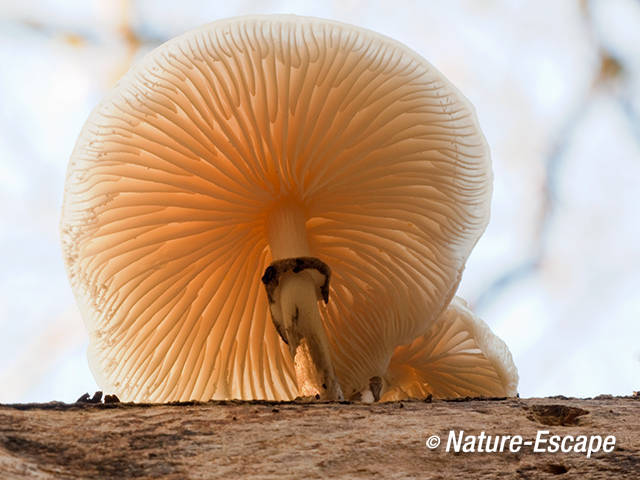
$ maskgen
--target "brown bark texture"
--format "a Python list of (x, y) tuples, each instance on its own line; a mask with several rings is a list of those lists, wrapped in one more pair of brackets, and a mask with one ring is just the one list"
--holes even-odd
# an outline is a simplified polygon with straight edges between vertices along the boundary
[[(0, 405), (0, 479), (57, 479), (80, 478), (116, 479), (145, 478), (179, 479), (372, 478), (396, 479), (413, 478), (436, 479), (461, 478), (621, 478), (640, 479), (640, 396), (622, 397), (601, 396), (589, 400), (561, 397), (518, 399), (467, 399), (460, 401), (410, 401), (379, 404), (303, 402), (242, 402), (238, 401), (152, 405), (92, 402), (85, 395), (85, 402), (70, 404), (61, 403)], [(609, 453), (600, 451), (587, 458), (586, 453), (535, 453), (532, 446), (523, 445), (519, 452), (477, 452), (446, 452), (446, 446), (450, 430), (475, 435), (521, 435), (524, 440), (535, 440), (538, 431), (549, 431), (547, 436), (612, 435), (616, 437), (615, 449)], [(426, 439), (433, 435), (440, 436), (441, 444), (433, 450), (426, 447)]]

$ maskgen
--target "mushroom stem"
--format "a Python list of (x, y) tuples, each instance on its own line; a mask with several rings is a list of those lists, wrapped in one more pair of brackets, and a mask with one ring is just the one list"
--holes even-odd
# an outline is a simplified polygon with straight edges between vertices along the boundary
[(284, 258), (305, 257), (310, 256), (310, 251), (305, 224), (306, 220), (306, 216), (302, 208), (293, 201), (284, 201), (273, 208), (267, 217), (266, 230), (273, 261), (279, 260)]
[(295, 366), (298, 384), (302, 394), (313, 394), (315, 389), (323, 398), (331, 400), (343, 400), (343, 395), (340, 386), (335, 377), (327, 336), (323, 326), (318, 306), (317, 286), (310, 270), (304, 270), (298, 273), (289, 273), (284, 275), (280, 283), (280, 298), (279, 305), (284, 325), (284, 331)]
[(323, 325), (318, 303), (322, 299), (328, 303), (328, 288), (330, 271), (327, 265), (315, 258), (309, 256), (310, 251), (307, 239), (304, 211), (288, 201), (285, 206), (273, 210), (267, 221), (267, 230), (273, 262), (266, 270), (262, 279), (267, 291), (272, 319), (277, 330), (283, 340), (287, 343), (295, 365), (297, 381), (301, 395), (312, 395), (316, 393), (329, 400), (343, 400), (343, 395), (340, 385), (336, 378), (332, 362), (328, 338)]

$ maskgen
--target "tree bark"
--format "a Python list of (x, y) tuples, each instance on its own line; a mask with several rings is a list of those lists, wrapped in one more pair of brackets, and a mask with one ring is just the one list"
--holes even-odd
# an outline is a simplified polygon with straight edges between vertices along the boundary
[[(101, 403), (0, 405), (0, 479), (133, 478), (193, 479), (268, 478), (556, 478), (640, 478), (640, 398), (601, 396), (593, 399), (548, 398), (447, 401), (411, 401), (380, 404), (300, 402), (220, 402), (155, 405)], [(615, 449), (609, 453), (599, 451), (589, 458), (583, 453), (535, 453), (532, 446), (523, 446), (519, 452), (479, 453), (445, 451), (450, 430), (476, 435), (521, 435), (524, 440), (535, 440), (538, 431), (549, 431), (549, 435), (616, 436)], [(442, 443), (435, 449), (428, 449), (425, 442), (432, 435), (438, 435)]]

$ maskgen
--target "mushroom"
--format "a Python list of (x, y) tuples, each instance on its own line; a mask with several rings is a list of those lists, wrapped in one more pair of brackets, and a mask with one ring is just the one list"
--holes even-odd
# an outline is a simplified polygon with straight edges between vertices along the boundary
[[(488, 222), (491, 187), (490, 154), (471, 105), (434, 67), (404, 45), (374, 32), (332, 21), (287, 15), (241, 17), (215, 22), (173, 39), (151, 52), (125, 75), (88, 117), (69, 162), (61, 224), (62, 246), (68, 273), (89, 334), (89, 363), (100, 387), (126, 401), (160, 402), (195, 399), (291, 399), (301, 395), (319, 395), (326, 399), (400, 397), (408, 372), (434, 365), (429, 332), (444, 334), (443, 322), (455, 321), (470, 332), (480, 353), (467, 358), (487, 380), (465, 378), (464, 390), (441, 385), (447, 376), (414, 375), (436, 394), (515, 392), (513, 363), (479, 321), (456, 303), (449, 307), (467, 258)], [(421, 364), (413, 354), (427, 355)]]
[(424, 334), (418, 337), (410, 344), (396, 348), (384, 379), (387, 386), (382, 400), (397, 400), (407, 398), (423, 398), (429, 395), (441, 398), (470, 397), (480, 396), (489, 397), (508, 397), (517, 395), (518, 374), (511, 355), (505, 343), (493, 333), (483, 321), (472, 313), (467, 304), (460, 297), (455, 297), (453, 301)]

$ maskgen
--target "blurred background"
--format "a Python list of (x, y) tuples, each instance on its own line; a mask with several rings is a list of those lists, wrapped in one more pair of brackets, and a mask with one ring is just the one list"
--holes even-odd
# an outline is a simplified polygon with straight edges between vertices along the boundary
[(491, 148), (495, 180), (491, 222), (469, 260), (459, 292), (509, 346), (520, 372), (520, 396), (627, 394), (640, 389), (640, 0), (554, 1), (401, 1), (336, 0), (323, 2), (179, 0), (0, 0), (0, 402), (69, 401), (97, 388), (86, 362), (87, 337), (66, 277), (59, 245), (58, 226), (67, 162), (86, 116), (136, 59), (171, 37), (218, 18), (254, 13), (292, 13), (329, 18), (366, 27), (399, 40), (429, 60), (472, 101)]

